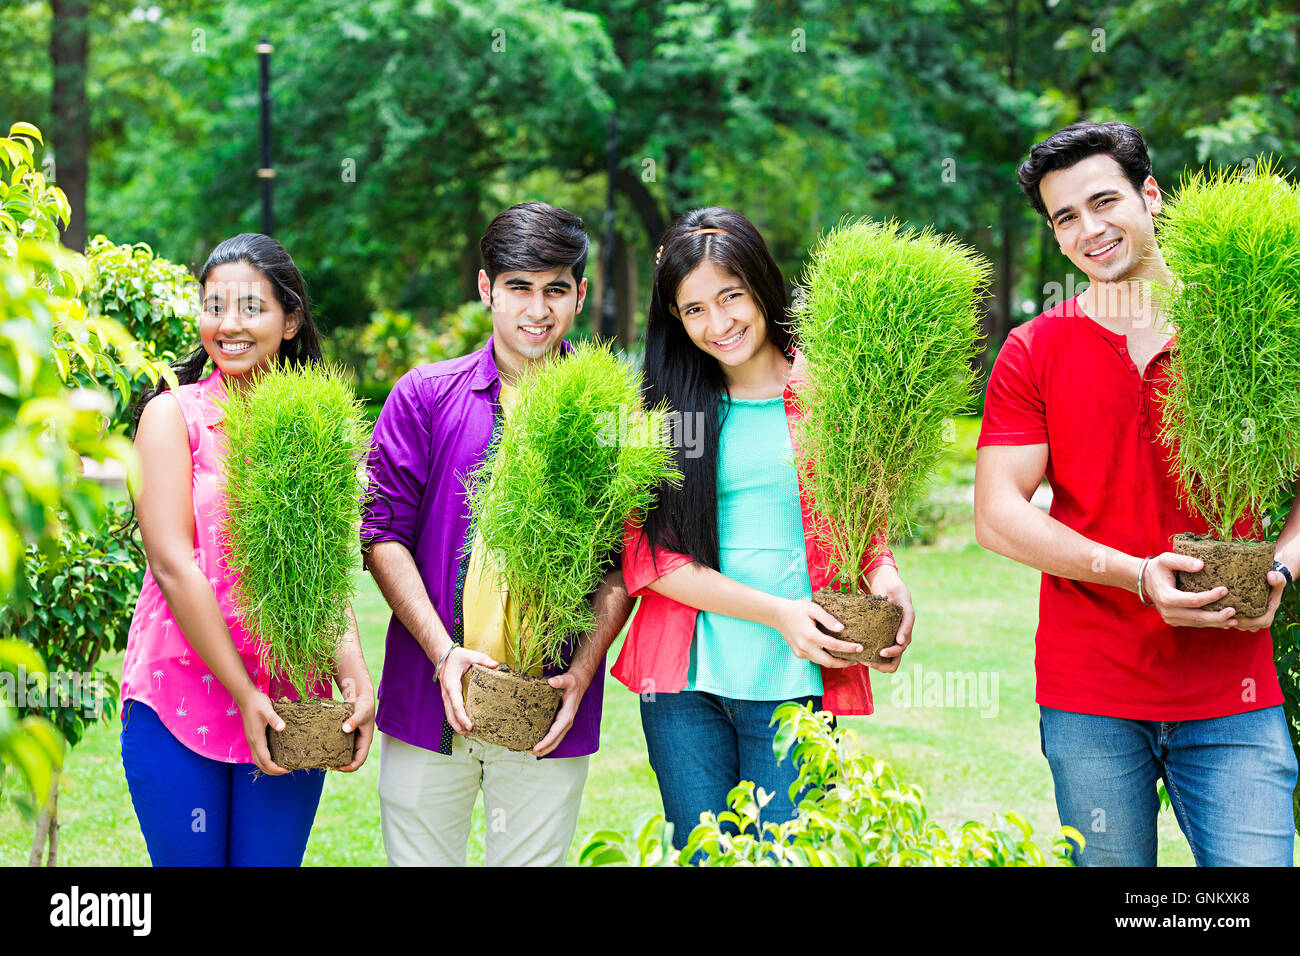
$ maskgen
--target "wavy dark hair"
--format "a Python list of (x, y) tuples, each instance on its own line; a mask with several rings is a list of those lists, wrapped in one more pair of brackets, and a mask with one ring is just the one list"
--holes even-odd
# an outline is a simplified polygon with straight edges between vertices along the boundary
[[(693, 343), (675, 310), (676, 295), (684, 279), (705, 260), (739, 279), (755, 299), (764, 318), (767, 338), (791, 360), (795, 343), (782, 274), (757, 228), (740, 213), (719, 206), (692, 210), (675, 220), (662, 237), (655, 266), (647, 327), (643, 372), (645, 400), (650, 407), (664, 400), (676, 414), (673, 439), (675, 462), (684, 479), (679, 487), (665, 483), (658, 490), (656, 506), (645, 515), (644, 527), (653, 555), (658, 548), (687, 554), (710, 568), (719, 568), (719, 540), (717, 518), (717, 458), (723, 415), (719, 413), (723, 397), (729, 394), (723, 366)], [(695, 430), (701, 454), (689, 458), (681, 432), (687, 418), (699, 424)]]
[(1145, 181), (1153, 172), (1145, 140), (1137, 129), (1125, 123), (1114, 121), (1098, 123), (1084, 121), (1065, 127), (1032, 147), (1029, 156), (1018, 168), (1017, 177), (1022, 190), (1035, 210), (1050, 221), (1050, 215), (1042, 199), (1040, 186), (1042, 178), (1049, 173), (1070, 167), (1093, 155), (1106, 154), (1114, 159), (1139, 196)]
[[(200, 297), (212, 271), (219, 266), (234, 262), (243, 262), (258, 270), (270, 283), (276, 299), (287, 317), (296, 311), (300, 316), (299, 328), (294, 337), (281, 343), (278, 359), (292, 366), (317, 363), (322, 359), (320, 335), (312, 316), (305, 281), (287, 251), (273, 238), (259, 233), (243, 233), (224, 240), (213, 249), (199, 274), (198, 283)], [(191, 384), (203, 378), (210, 357), (201, 344), (184, 358), (171, 365), (181, 385)], [(145, 405), (156, 395), (168, 390), (168, 383), (160, 378), (153, 388), (143, 392), (134, 409), (133, 430), (137, 428)]]

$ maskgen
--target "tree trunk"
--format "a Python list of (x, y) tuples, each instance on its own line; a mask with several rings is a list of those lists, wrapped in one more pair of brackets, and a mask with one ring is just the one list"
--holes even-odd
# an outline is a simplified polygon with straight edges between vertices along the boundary
[(45, 865), (51, 867), (57, 865), (57, 802), (60, 779), (60, 772), (56, 769), (53, 774), (46, 806), (39, 816), (35, 836), (28, 863), (28, 867), (39, 867), (47, 845), (50, 849)]
[(86, 197), (88, 173), (89, 119), (86, 98), (89, 0), (51, 0), (52, 18), (50, 46), (53, 78), (51, 103), (52, 123), (50, 142), (54, 148), (56, 184), (65, 192), (72, 211), (71, 219), (61, 236), (64, 245), (78, 252), (84, 251), (86, 242)]
[(615, 245), (616, 312), (615, 337), (619, 347), (625, 350), (635, 344), (637, 336), (637, 272), (636, 263), (631, 254), (630, 244), (620, 232)]

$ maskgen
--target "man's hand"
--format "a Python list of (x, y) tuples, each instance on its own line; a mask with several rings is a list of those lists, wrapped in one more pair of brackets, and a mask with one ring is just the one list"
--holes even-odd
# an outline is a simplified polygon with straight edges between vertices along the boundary
[(458, 645), (453, 648), (444, 661), (438, 676), (446, 718), (454, 731), (463, 735), (473, 728), (465, 708), (463, 694), (463, 677), (473, 664), (477, 663), (490, 668), (496, 668), (499, 663), (486, 654), (466, 649), (462, 646)]
[(346, 681), (344, 698), (346, 702), (353, 704), (353, 713), (343, 722), (342, 729), (345, 734), (357, 730), (352, 763), (345, 766), (333, 768), (342, 772), (354, 772), (362, 766), (367, 758), (372, 741), (375, 728), (375, 704), (373, 690), (369, 683), (358, 692), (353, 681)]
[(895, 644), (880, 651), (881, 656), (888, 658), (888, 663), (883, 664), (868, 662), (868, 666), (883, 673), (892, 673), (898, 669), (902, 655), (910, 643), (915, 618), (915, 614), (909, 591), (896, 568), (889, 566), (882, 566), (873, 573), (871, 583), (872, 593), (881, 596), (902, 607), (903, 615), (895, 640)]
[(1202, 606), (1225, 596), (1229, 590), (1223, 585), (1203, 592), (1185, 592), (1177, 589), (1175, 571), (1197, 572), (1203, 569), (1203, 560), (1191, 556), (1165, 552), (1151, 559), (1146, 565), (1143, 580), (1143, 592), (1154, 604), (1164, 621), (1172, 626), (1229, 628), (1234, 626), (1235, 609), (1229, 607), (1214, 611), (1201, 610)]
[(537, 757), (544, 756), (556, 748), (564, 739), (571, 727), (579, 707), (592, 679), (592, 675), (578, 669), (571, 669), (566, 673), (549, 678), (549, 685), (562, 691), (561, 703), (553, 723), (546, 734), (531, 751)]

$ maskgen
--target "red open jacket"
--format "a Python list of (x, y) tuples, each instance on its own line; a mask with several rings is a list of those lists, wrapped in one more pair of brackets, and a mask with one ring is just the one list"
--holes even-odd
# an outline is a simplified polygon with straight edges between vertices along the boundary
[[(626, 525), (622, 566), (625, 584), (629, 594), (642, 599), (611, 675), (636, 693), (676, 693), (685, 687), (698, 609), (682, 604), (649, 589), (649, 585), (658, 578), (694, 560), (688, 555), (657, 549), (652, 562), (648, 540), (635, 520)], [(846, 668), (822, 668), (824, 708), (838, 715), (862, 715), (874, 713), (867, 666), (856, 665)], [(813, 593), (827, 586), (834, 575), (828, 554), (819, 547), (811, 501), (801, 470), (798, 479), (808, 572)], [(795, 393), (803, 381), (805, 365), (802, 356), (796, 351), (792, 373), (782, 396), (793, 443), (798, 448), (795, 425), (803, 414)], [(861, 574), (864, 588), (866, 575), (882, 565), (896, 566), (891, 552), (886, 548), (877, 558), (862, 563)]]

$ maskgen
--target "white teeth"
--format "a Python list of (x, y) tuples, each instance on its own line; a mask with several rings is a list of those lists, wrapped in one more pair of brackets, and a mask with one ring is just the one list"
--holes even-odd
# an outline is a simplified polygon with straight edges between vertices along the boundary
[(221, 343), (222, 350), (228, 352), (242, 352), (252, 348), (252, 343)]
[(548, 331), (548, 327), (534, 326), (520, 326), (521, 329), (529, 334), (536, 335), (543, 335)]
[(1120, 240), (1116, 239), (1100, 249), (1094, 251), (1086, 254), (1087, 256), (1092, 257), (1103, 254), (1118, 245)]
[(727, 339), (718, 341), (715, 344), (719, 346), (726, 346), (736, 343), (744, 334), (745, 330), (743, 329), (735, 335)]

